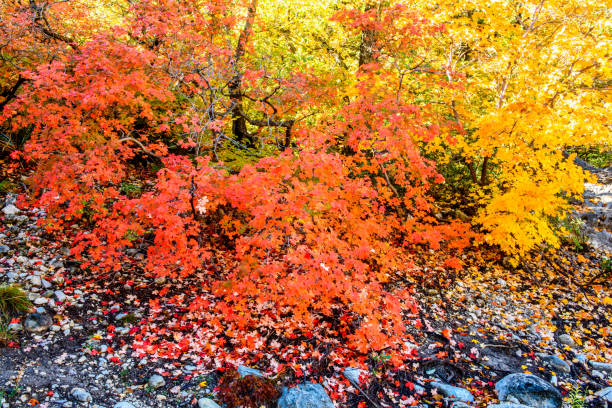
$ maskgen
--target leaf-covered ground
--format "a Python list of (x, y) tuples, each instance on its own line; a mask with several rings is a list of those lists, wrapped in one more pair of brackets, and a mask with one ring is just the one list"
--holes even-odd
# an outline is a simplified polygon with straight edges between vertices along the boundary
[[(488, 248), (465, 255), (470, 268), (450, 276), (432, 270), (429, 279), (419, 282), (397, 280), (397, 284), (412, 285), (421, 306), (412, 329), (417, 353), (402, 372), (388, 369), (384, 353), (368, 357), (369, 375), (358, 391), (342, 375), (344, 361), (331, 359), (323, 348), (317, 359), (286, 355), (287, 361), (273, 361), (262, 355), (245, 363), (269, 372), (290, 360), (294, 370), (287, 377), (275, 376), (276, 385), (322, 379), (327, 391), (339, 406), (400, 406), (419, 402), (423, 406), (443, 406), (447, 401), (429, 385), (433, 378), (469, 389), (482, 407), (496, 398), (493, 386), (504, 375), (515, 372), (531, 372), (555, 384), (566, 395), (580, 387), (586, 396), (610, 384), (611, 372), (591, 367), (588, 361), (612, 362), (610, 276), (602, 266), (602, 253), (590, 251), (579, 253), (568, 248), (555, 253), (543, 253), (515, 268), (506, 264), (504, 257)], [(172, 282), (147, 278), (139, 272), (145, 254), (134, 250), (129, 264), (119, 272), (103, 276), (90, 275), (71, 260), (64, 244), (46, 237), (34, 224), (39, 213), (21, 211), (17, 216), (3, 218), (0, 236), (8, 249), (0, 257), (0, 281), (22, 283), (37, 307), (52, 315), (52, 326), (39, 333), (19, 332), (0, 350), (0, 388), (9, 406), (61, 406), (74, 400), (70, 393), (74, 387), (83, 387), (93, 398), (92, 406), (112, 406), (116, 401), (128, 400), (141, 407), (160, 406), (190, 407), (203, 396), (218, 397), (217, 382), (224, 370), (241, 363), (227, 354), (222, 361), (201, 350), (189, 350), (178, 359), (153, 359), (132, 346), (142, 341), (143, 330), (159, 329), (157, 336), (171, 339), (174, 332), (188, 332), (190, 327), (181, 305), (162, 303), (159, 313), (151, 314), (150, 301), (164, 291), (189, 294), (190, 281)], [(155, 372), (165, 377), (165, 385), (155, 389), (146, 383)], [(569, 372), (552, 361), (545, 355), (557, 355), (568, 364)], [(593, 396), (587, 398), (596, 407), (597, 402)]]

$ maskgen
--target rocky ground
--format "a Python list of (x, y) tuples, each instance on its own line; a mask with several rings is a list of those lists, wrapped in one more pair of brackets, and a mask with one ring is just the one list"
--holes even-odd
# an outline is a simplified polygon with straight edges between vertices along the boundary
[[(333, 407), (330, 396), (341, 389), (345, 400), (335, 406), (360, 407), (385, 407), (383, 393), (394, 393), (400, 401), (398, 405), (509, 408), (532, 407), (612, 407), (612, 299), (610, 295), (610, 276), (602, 272), (602, 258), (608, 249), (610, 184), (588, 186), (586, 207), (595, 208), (599, 216), (584, 215), (592, 236), (600, 236), (597, 249), (579, 253), (564, 251), (557, 255), (545, 254), (516, 268), (505, 267), (502, 259), (482, 259), (462, 275), (454, 276), (444, 290), (425, 286), (420, 294), (422, 328), (413, 332), (420, 358), (407, 366), (404, 384), (389, 385), (378, 370), (365, 371), (350, 367), (329, 377), (322, 385), (306, 384), (284, 390), (278, 401), (278, 407)], [(132, 349), (131, 345), (140, 323), (148, 311), (148, 300), (153, 296), (156, 282), (144, 277), (125, 277), (106, 282), (106, 288), (79, 272), (65, 245), (46, 236), (35, 224), (41, 213), (17, 208), (14, 195), (0, 198), (0, 284), (20, 284), (26, 291), (37, 310), (3, 328), (10, 338), (0, 349), (0, 401), (3, 407), (216, 407), (219, 372), (204, 369), (196, 359), (153, 360)], [(240, 374), (265, 375), (240, 366)], [(144, 254), (134, 251), (134, 259), (142, 258)]]

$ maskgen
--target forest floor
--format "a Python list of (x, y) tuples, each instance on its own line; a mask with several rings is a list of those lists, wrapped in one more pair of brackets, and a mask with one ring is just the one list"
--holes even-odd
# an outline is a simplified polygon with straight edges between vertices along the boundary
[[(423, 285), (417, 295), (423, 327), (412, 331), (420, 357), (408, 367), (410, 381), (418, 386), (420, 407), (451, 406), (452, 402), (430, 384), (433, 379), (469, 390), (476, 399), (469, 406), (485, 406), (498, 400), (493, 386), (505, 375), (513, 373), (532, 373), (551, 383), (569, 400), (570, 396), (585, 403), (581, 406), (605, 407), (605, 400), (594, 395), (612, 384), (612, 306), (610, 273), (602, 269), (602, 259), (611, 255), (599, 217), (585, 216), (588, 228), (601, 238), (595, 248), (587, 246), (578, 251), (570, 245), (554, 253), (543, 253), (515, 268), (509, 266), (499, 254), (483, 252), (470, 254), (473, 260), (465, 271), (436, 284)], [(200, 365), (188, 355), (179, 360), (153, 359), (142, 356), (131, 347), (140, 322), (149, 313), (148, 302), (160, 289), (160, 282), (144, 276), (123, 276), (121, 272), (103, 281), (83, 273), (69, 255), (66, 244), (44, 234), (35, 223), (41, 216), (40, 210), (21, 210), (0, 216), (0, 284), (17, 283), (27, 291), (38, 312), (27, 319), (13, 321), (11, 338), (0, 350), (0, 399), (5, 407), (37, 406), (42, 407), (112, 407), (121, 400), (126, 403), (117, 407), (193, 407), (203, 397), (216, 398), (215, 388), (220, 373)], [(330, 374), (325, 383), (326, 391), (331, 394), (344, 384), (344, 398), (336, 406), (388, 406), (380, 396), (391, 386), (374, 373), (359, 389), (352, 386), (338, 372)], [(587, 197), (586, 206), (602, 208), (602, 197), (609, 193), (610, 181), (592, 188), (598, 197)], [(13, 207), (15, 196), (0, 197), (0, 208)], [(136, 250), (132, 254), (135, 264), (144, 259), (144, 253)], [(409, 393), (402, 384), (394, 391), (414, 395), (412, 384)], [(604, 196), (603, 211), (611, 203)], [(154, 374), (162, 375), (163, 381), (155, 382)]]

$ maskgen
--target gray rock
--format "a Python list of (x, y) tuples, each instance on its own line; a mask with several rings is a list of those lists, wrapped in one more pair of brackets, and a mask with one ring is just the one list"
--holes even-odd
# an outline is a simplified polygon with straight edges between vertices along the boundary
[(34, 333), (39, 333), (45, 331), (54, 323), (51, 317), (45, 313), (40, 313), (36, 312), (28, 315), (24, 322), (24, 327), (26, 331)]
[(113, 408), (136, 408), (132, 403), (125, 401), (121, 401), (123, 402), (119, 402), (114, 405)]
[(567, 373), (571, 373), (571, 368), (569, 364), (556, 355), (551, 355), (540, 353), (535, 354), (545, 361), (553, 368), (559, 371)]
[(16, 215), (21, 211), (16, 206), (12, 204), (9, 204), (5, 206), (2, 211), (7, 216), (12, 216)]
[(154, 389), (160, 388), (161, 387), (165, 385), (165, 381), (163, 377), (157, 374), (155, 374), (150, 377), (148, 381), (148, 385)]
[(612, 402), (612, 387), (607, 387), (594, 394), (608, 402)]
[(588, 362), (587, 357), (583, 354), (576, 354), (575, 357), (578, 362), (586, 366), (586, 365)]
[(36, 305), (44, 305), (48, 303), (48, 299), (44, 297), (37, 297), (39, 298), (35, 299), (33, 303)]
[(463, 388), (453, 386), (448, 384), (437, 382), (431, 382), (431, 386), (437, 389), (440, 393), (446, 397), (454, 399), (463, 402), (473, 402), (474, 398), (472, 394), (467, 390)]
[(70, 394), (73, 399), (79, 402), (86, 403), (91, 402), (92, 398), (91, 394), (84, 389), (79, 387), (76, 387), (71, 390)]
[(238, 366), (237, 370), (241, 377), (244, 377), (248, 375), (252, 375), (258, 377), (262, 377), (265, 375), (259, 370), (255, 369), (241, 365), (239, 366)]
[(7, 328), (9, 332), (18, 333), (22, 331), (23, 329), (23, 325), (19, 323), (10, 323), (7, 327)]
[(54, 295), (57, 301), (61, 303), (62, 303), (66, 300), (66, 296), (63, 291), (57, 290), (54, 293)]
[(451, 408), (474, 408), (471, 406), (464, 402), (459, 401), (457, 402), (453, 402), (451, 406)]
[(491, 404), (486, 407), (489, 408), (533, 408), (522, 404), (510, 403), (501, 403), (499, 404)]
[(541, 408), (560, 408), (562, 405), (562, 397), (559, 391), (553, 385), (542, 379), (532, 374), (516, 373), (505, 377), (497, 383), (495, 387), (499, 400), (503, 402), (510, 401)]
[(576, 345), (575, 341), (573, 339), (570, 335), (566, 334), (562, 334), (558, 336), (558, 340), (560, 344), (566, 345), (571, 347), (575, 347)]
[(208, 398), (202, 398), (198, 400), (198, 408), (221, 408), (217, 403), (212, 400)]
[(605, 371), (609, 373), (612, 373), (612, 364), (610, 363), (606, 363), (591, 361), (589, 361), (589, 364), (595, 369), (601, 371)]
[(10, 250), (10, 248), (6, 245), (0, 245), (0, 254), (4, 254), (9, 252)]
[(330, 398), (320, 384), (315, 384), (310, 383), (306, 384), (301, 384), (294, 388), (283, 387), (282, 394), (278, 402), (277, 408), (334, 408), (334, 405)]
[(30, 278), (30, 283), (34, 286), (40, 286), (42, 285), (42, 281), (40, 277), (41, 276), (33, 275)]
[(343, 376), (348, 379), (350, 383), (354, 386), (359, 387), (360, 385), (360, 377), (365, 379), (368, 375), (368, 372), (358, 368), (348, 367), (343, 370)]

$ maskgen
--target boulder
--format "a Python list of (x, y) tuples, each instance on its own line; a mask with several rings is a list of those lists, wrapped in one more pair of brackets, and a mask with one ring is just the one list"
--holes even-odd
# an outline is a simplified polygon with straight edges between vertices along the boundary
[(334, 404), (321, 385), (309, 383), (296, 386), (298, 387), (291, 388), (283, 387), (282, 394), (278, 402), (277, 408), (334, 408)]
[(562, 396), (558, 390), (550, 383), (532, 374), (514, 373), (505, 377), (497, 383), (495, 387), (499, 400), (503, 402), (515, 402), (515, 400), (522, 404), (542, 408), (560, 408), (562, 405)]
[(608, 402), (612, 403), (612, 387), (608, 387), (601, 390), (594, 394), (597, 396)]

